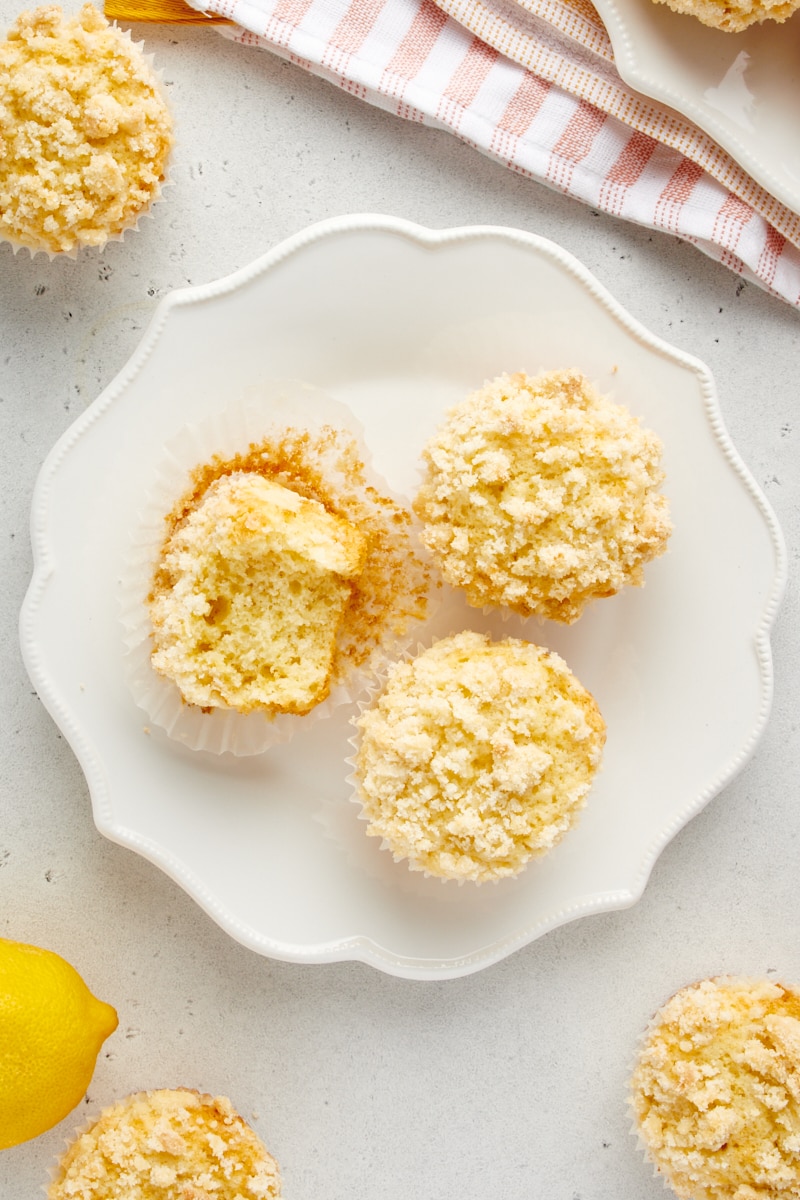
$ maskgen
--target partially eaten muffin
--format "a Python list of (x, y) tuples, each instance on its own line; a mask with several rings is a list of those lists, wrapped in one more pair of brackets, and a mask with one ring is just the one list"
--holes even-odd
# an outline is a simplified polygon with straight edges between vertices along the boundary
[(353, 524), (326, 509), (319, 501), (307, 498), (255, 472), (236, 472), (216, 478), (167, 539), (160, 559), (149, 604), (153, 631), (152, 667), (176, 683), (186, 703), (205, 708), (230, 708), (242, 712), (306, 714), (329, 694), (338, 631), (367, 555), (368, 540)]

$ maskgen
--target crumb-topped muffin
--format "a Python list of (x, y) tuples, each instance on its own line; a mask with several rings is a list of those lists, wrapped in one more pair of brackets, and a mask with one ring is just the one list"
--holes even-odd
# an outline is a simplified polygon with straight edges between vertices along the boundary
[[(367, 687), (375, 668), (405, 650), (413, 627), (428, 615), (432, 589), (430, 565), (420, 545), (409, 505), (390, 494), (367, 460), (362, 437), (348, 427), (327, 422), (339, 409), (312, 389), (279, 386), (278, 398), (288, 395), (309, 407), (307, 426), (274, 425), (265, 436), (262, 411), (231, 416), (231, 429), (187, 427), (170, 446), (152, 492), (146, 494), (143, 522), (119, 585), (130, 650), (125, 663), (131, 690), (150, 720), (184, 745), (217, 753), (254, 754), (294, 735), (302, 726), (327, 715)], [(243, 441), (242, 450), (213, 453), (211, 447), (220, 440), (229, 447)]]
[(91, 4), (85, 4), (75, 17), (65, 17), (58, 6), (45, 6), (21, 14), (0, 46), (0, 237), (34, 251), (71, 252), (80, 246), (100, 246), (132, 225), (160, 194), (172, 141), (172, 121), (152, 70), (138, 48)]
[(103, 1110), (95, 1123), (75, 1139), (61, 1160), (47, 1194), (49, 1200), (278, 1200), (280, 1189), (279, 1167), (250, 1126), (237, 1114), (229, 1100), (184, 1089), (164, 1089), (135, 1094)]
[(525, 616), (538, 615), (568, 624), (576, 620), (591, 600), (616, 594), (623, 586), (643, 584), (643, 565), (664, 552), (671, 529), (666, 498), (658, 490), (663, 478), (660, 441), (623, 407), (600, 395), (579, 371), (563, 369), (531, 378), (523, 373), (498, 377), (454, 408), (423, 451), (425, 474), (413, 507), (424, 524), (423, 538), (449, 583), (464, 590), (471, 606), (503, 606)]
[(369, 835), (384, 838), (396, 859), (406, 859), (410, 868), (445, 878), (481, 882), (516, 875), (529, 861), (553, 848), (577, 819), (598, 768), (605, 739), (605, 725), (594, 700), (557, 654), (512, 637), (499, 642), (468, 630), (440, 641), (410, 660), (394, 664), (378, 698), (356, 721), (360, 734), (355, 761), (355, 777)]
[(647, 1155), (679, 1197), (689, 1200), (796, 1200), (800, 1195), (800, 994), (766, 979), (720, 977), (700, 981), (681, 990), (659, 1011), (646, 1033), (632, 1080), (632, 1106)]
[(655, 0), (655, 2), (665, 3), (675, 12), (692, 16), (705, 25), (728, 32), (739, 32), (753, 25), (769, 21), (783, 24), (800, 6), (800, 0)]
[(166, 541), (149, 605), (153, 629), (153, 668), (175, 682), (188, 703), (200, 706), (304, 714), (329, 693), (337, 633), (351, 595), (351, 584), (363, 571), (369, 542), (351, 523), (327, 511), (322, 505), (256, 473), (239, 471), (216, 479)]

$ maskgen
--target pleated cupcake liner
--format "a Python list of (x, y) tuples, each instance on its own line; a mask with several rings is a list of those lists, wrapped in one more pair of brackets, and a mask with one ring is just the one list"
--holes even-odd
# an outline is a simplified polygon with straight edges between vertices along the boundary
[[(145, 482), (138, 524), (132, 535), (119, 586), (119, 599), (125, 651), (123, 664), (126, 681), (137, 704), (168, 737), (192, 749), (246, 756), (259, 754), (356, 699), (379, 667), (409, 644), (419, 620), (397, 618), (396, 628), (389, 621), (384, 635), (363, 663), (348, 666), (341, 646), (347, 632), (340, 629), (338, 662), (341, 674), (335, 674), (329, 696), (306, 715), (247, 713), (221, 708), (207, 711), (185, 702), (176, 684), (157, 673), (151, 665), (152, 633), (148, 604), (155, 569), (166, 537), (165, 519), (188, 489), (193, 472), (205, 464), (229, 461), (285, 433), (307, 434), (323, 443), (325, 431), (334, 430), (355, 446), (366, 479), (358, 500), (371, 505), (368, 489), (405, 507), (373, 468), (361, 428), (347, 407), (318, 389), (297, 380), (270, 381), (205, 420), (183, 427), (164, 448), (150, 480)], [(398, 599), (398, 611), (413, 607), (411, 597), (414, 587), (425, 585), (424, 607), (431, 611), (437, 592), (422, 551), (408, 566), (409, 595)], [(330, 441), (321, 458), (326, 485), (337, 495), (354, 486), (348, 480), (337, 440)]]

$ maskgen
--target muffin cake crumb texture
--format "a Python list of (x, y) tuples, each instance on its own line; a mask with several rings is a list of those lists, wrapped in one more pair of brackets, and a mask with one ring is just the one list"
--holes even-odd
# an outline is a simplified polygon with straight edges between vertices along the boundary
[[(154, 668), (178, 684), (184, 699), (198, 711), (219, 707), (241, 712), (260, 710), (268, 715), (310, 712), (335, 686), (362, 686), (368, 668), (403, 644), (413, 626), (427, 616), (431, 589), (430, 564), (416, 542), (412, 512), (370, 480), (359, 440), (348, 431), (326, 425), (314, 430), (286, 428), (230, 457), (215, 456), (191, 470), (189, 486), (165, 516), (165, 537), (156, 558), (147, 604), (154, 637)], [(307, 640), (333, 652), (323, 687), (305, 688), (305, 696), (271, 698), (261, 686), (270, 683), (267, 668), (272, 651), (296, 656), (300, 674), (313, 664), (290, 629), (292, 621)], [(298, 555), (288, 542), (288, 526), (279, 520), (271, 535), (272, 550), (256, 532), (263, 528), (265, 496), (278, 497), (298, 510), (292, 520), (302, 526), (308, 552), (325, 526), (331, 539), (324, 563), (316, 552)], [(268, 600), (276, 621), (261, 641), (255, 613)], [(200, 579), (209, 560), (216, 555), (220, 590)], [(187, 529), (195, 520), (205, 527), (194, 548), (181, 546)], [(223, 638), (232, 632), (234, 652), (245, 672), (228, 660)], [(221, 486), (222, 508), (204, 517), (202, 512)], [(240, 504), (228, 490), (230, 479), (244, 481)], [(209, 659), (205, 671), (189, 646), (197, 631), (196, 648)], [(338, 543), (338, 570), (332, 572), (334, 543)], [(240, 592), (235, 607), (227, 602)]]
[(232, 707), (243, 713), (257, 708), (272, 712), (305, 713), (328, 695), (338, 629), (351, 595), (351, 581), (363, 571), (368, 541), (352, 524), (326, 510), (323, 506), (255, 473), (237, 472), (218, 478), (167, 541), (157, 574), (150, 604), (154, 644), (152, 660), (155, 669), (177, 683), (185, 700), (201, 707)]

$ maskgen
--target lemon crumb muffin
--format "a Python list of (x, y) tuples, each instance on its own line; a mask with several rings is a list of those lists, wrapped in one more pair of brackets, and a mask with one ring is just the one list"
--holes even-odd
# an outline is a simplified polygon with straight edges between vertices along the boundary
[(48, 1191), (48, 1200), (276, 1200), (280, 1195), (279, 1168), (260, 1140), (225, 1097), (214, 1097), (187, 1089), (164, 1089), (134, 1094), (102, 1111), (97, 1121), (73, 1142), (61, 1161)]
[(695, 1200), (796, 1200), (800, 1195), (800, 994), (768, 980), (719, 976), (681, 989), (657, 1014), (645, 1036), (632, 1081), (632, 1102), (638, 1128), (649, 1157), (680, 1198)]
[(771, 21), (783, 24), (800, 6), (800, 0), (656, 0), (656, 2), (666, 3), (673, 11), (693, 16), (705, 25), (729, 32), (739, 32), (755, 24)]
[(150, 600), (153, 640), (152, 664), (157, 671), (176, 682), (186, 702), (202, 707), (231, 707), (242, 713), (259, 709), (269, 712), (306, 713), (328, 695), (337, 632), (351, 594), (351, 583), (363, 569), (368, 543), (362, 533), (347, 521), (327, 511), (322, 504), (255, 473), (237, 472), (217, 478), (166, 541)]
[(58, 6), (45, 6), (20, 14), (0, 48), (0, 237), (34, 251), (71, 252), (78, 246), (100, 246), (132, 225), (159, 195), (172, 142), (172, 121), (152, 71), (140, 50), (89, 3), (74, 17), (66, 18)]
[(396, 859), (407, 858), (410, 868), (445, 878), (481, 882), (516, 875), (530, 859), (551, 850), (575, 822), (600, 763), (606, 728), (595, 702), (557, 654), (515, 638), (493, 643), (486, 635), (466, 631), (441, 640), (411, 660), (395, 664), (377, 701), (356, 720), (361, 735), (355, 760), (355, 776), (369, 835), (383, 837)]
[(659, 493), (661, 442), (623, 407), (598, 394), (578, 370), (559, 370), (531, 378), (523, 373), (499, 376), (454, 408), (424, 450), (425, 475), (413, 507), (424, 524), (423, 538), (450, 584), (464, 589), (471, 606), (504, 606), (526, 617), (535, 614), (565, 623), (574, 622), (592, 599), (614, 595), (626, 584), (642, 585), (644, 564), (664, 552), (671, 529), (666, 498)]

